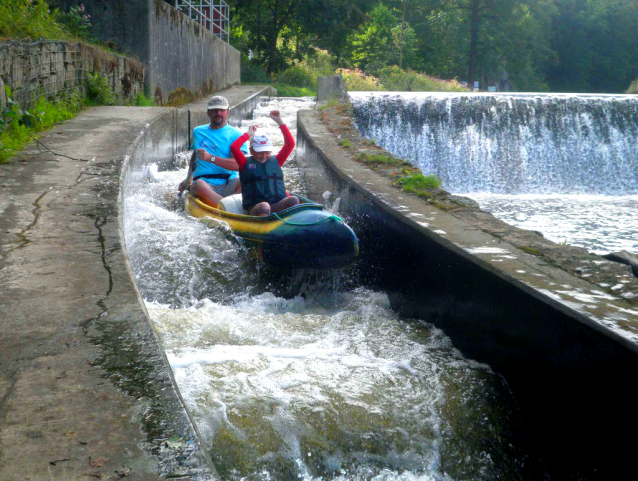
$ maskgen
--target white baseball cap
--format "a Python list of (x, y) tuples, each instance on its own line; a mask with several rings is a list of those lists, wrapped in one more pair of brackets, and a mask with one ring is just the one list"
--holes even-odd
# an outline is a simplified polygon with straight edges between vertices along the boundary
[(272, 151), (272, 145), (271, 141), (268, 136), (264, 135), (254, 135), (251, 141), (251, 148), (257, 152)]
[(208, 110), (217, 109), (229, 109), (229, 104), (226, 98), (222, 96), (212, 96), (209, 101), (208, 104)]

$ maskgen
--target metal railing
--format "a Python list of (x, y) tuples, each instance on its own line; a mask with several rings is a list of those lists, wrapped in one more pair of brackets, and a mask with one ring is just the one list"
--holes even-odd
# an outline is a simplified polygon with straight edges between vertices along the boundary
[(222, 40), (229, 43), (229, 20), (230, 12), (228, 4), (220, 0), (175, 0), (175, 7), (187, 16), (209, 30), (215, 35)]

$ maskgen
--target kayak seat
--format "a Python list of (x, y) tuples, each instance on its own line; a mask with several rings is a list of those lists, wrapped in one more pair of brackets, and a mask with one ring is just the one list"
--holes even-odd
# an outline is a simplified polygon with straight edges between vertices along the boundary
[(242, 203), (242, 194), (240, 193), (223, 198), (219, 203), (217, 207), (220, 210), (236, 214), (248, 215), (248, 212), (243, 208)]

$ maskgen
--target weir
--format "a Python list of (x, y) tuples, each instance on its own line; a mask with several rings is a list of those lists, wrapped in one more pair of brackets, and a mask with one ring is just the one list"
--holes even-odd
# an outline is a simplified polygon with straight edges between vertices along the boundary
[(381, 93), (350, 92), (357, 126), (363, 135), (375, 140), (389, 151), (421, 168), (424, 173), (438, 175), (447, 190), (460, 193), (529, 194), (551, 193), (572, 194), (638, 195), (638, 99), (631, 95), (523, 94)]

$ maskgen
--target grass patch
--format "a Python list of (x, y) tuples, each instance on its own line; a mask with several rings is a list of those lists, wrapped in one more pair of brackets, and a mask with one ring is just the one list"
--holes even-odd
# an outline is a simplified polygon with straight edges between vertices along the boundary
[(316, 97), (317, 91), (307, 87), (299, 87), (276, 83), (272, 85), (277, 91), (278, 97)]
[(406, 192), (416, 194), (423, 191), (430, 191), (440, 187), (441, 183), (441, 179), (434, 175), (425, 176), (422, 174), (413, 174), (399, 179), (395, 182)]
[(434, 175), (423, 176), (420, 172), (402, 177), (393, 182), (394, 185), (402, 189), (404, 192), (412, 194), (424, 199), (429, 200), (433, 199), (432, 190), (439, 188), (441, 184), (441, 179)]
[(383, 154), (374, 154), (360, 153), (355, 159), (359, 161), (368, 164), (386, 166), (397, 166), (402, 165), (409, 164), (402, 160), (395, 157)]
[(463, 86), (456, 80), (445, 80), (430, 76), (426, 74), (413, 71), (409, 69), (403, 70), (396, 66), (390, 66), (382, 69), (380, 76), (380, 82), (387, 90), (394, 91), (424, 91), (447, 92), (466, 92), (470, 90)]
[(536, 256), (540, 256), (541, 255), (540, 251), (530, 246), (520, 246), (519, 248), (525, 252), (532, 255)]
[(157, 105), (154, 99), (146, 97), (143, 93), (138, 93), (136, 97), (131, 101), (126, 104), (129, 106), (152, 107), (157, 106)]
[(41, 98), (33, 109), (26, 111), (21, 111), (18, 105), (10, 100), (8, 108), (3, 109), (2, 116), (4, 128), (0, 130), (0, 163), (7, 163), (9, 158), (17, 151), (22, 149), (36, 137), (38, 133), (48, 129), (57, 123), (74, 117), (87, 103), (77, 91), (59, 98), (54, 102)]
[(277, 91), (277, 97), (316, 97), (317, 95), (316, 90), (313, 90), (306, 87), (299, 87), (282, 84), (275, 83), (261, 82), (242, 82), (242, 85), (255, 85), (270, 86), (274, 87)]
[(340, 141), (340, 145), (345, 148), (350, 148), (351, 146), (351, 141), (347, 139), (343, 139)]
[(325, 110), (329, 108), (335, 108), (339, 106), (340, 104), (341, 103), (337, 100), (329, 100), (326, 104), (318, 108), (318, 110), (323, 112)]

